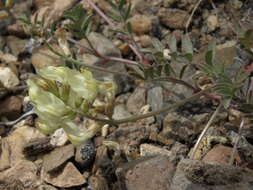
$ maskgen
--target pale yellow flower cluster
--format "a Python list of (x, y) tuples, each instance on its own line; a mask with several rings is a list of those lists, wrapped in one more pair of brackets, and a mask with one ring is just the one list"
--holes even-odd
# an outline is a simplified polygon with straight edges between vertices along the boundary
[(38, 75), (28, 80), (29, 92), (29, 96), (35, 107), (35, 111), (38, 116), (38, 129), (47, 134), (53, 133), (56, 129), (63, 128), (68, 135), (71, 142), (75, 144), (79, 144), (95, 135), (88, 129), (85, 131), (80, 130), (73, 121), (78, 114), (93, 115), (97, 112), (107, 114), (111, 112), (107, 110), (112, 106), (116, 90), (116, 85), (112, 82), (101, 82), (93, 78), (92, 73), (86, 70), (79, 71), (70, 69), (66, 67), (60, 67), (48, 66), (37, 71)]

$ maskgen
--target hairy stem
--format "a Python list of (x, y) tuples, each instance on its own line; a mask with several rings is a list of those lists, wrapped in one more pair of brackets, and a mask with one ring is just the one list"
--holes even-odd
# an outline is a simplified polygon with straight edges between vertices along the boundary
[(82, 0), (85, 2), (89, 4), (102, 18), (113, 28), (115, 28), (115, 26), (113, 22), (98, 8), (92, 0)]
[(116, 120), (102, 119), (94, 117), (87, 115), (83, 115), (86, 117), (93, 120), (103, 122), (106, 124), (115, 125), (117, 125), (128, 122), (134, 122), (138, 120), (144, 119), (149, 117), (154, 116), (163, 112), (164, 112), (168, 111), (173, 110), (189, 102), (198, 98), (204, 94), (208, 91), (214, 88), (215, 87), (211, 87), (206, 89), (201, 91), (202, 92), (197, 93), (192, 96), (174, 104), (160, 109), (155, 111), (150, 112), (145, 114), (134, 116), (129, 117), (124, 119)]
[(161, 78), (157, 78), (150, 80), (153, 81), (164, 81), (171, 82), (175, 83), (180, 84), (194, 91), (197, 89), (190, 84), (182, 80), (171, 77), (159, 77)]
[(214, 120), (218, 114), (221, 108), (222, 108), (222, 105), (221, 102), (215, 111), (206, 125), (204, 129), (198, 139), (194, 147), (191, 156), (190, 154), (190, 159), (194, 159), (195, 157), (196, 152), (199, 147), (200, 143), (205, 135), (207, 131), (210, 127)]
[(233, 147), (233, 150), (230, 158), (229, 163), (231, 166), (234, 162), (234, 159), (236, 150), (241, 136), (242, 129), (244, 125), (244, 118), (243, 118), (240, 124), (239, 131), (238, 132), (238, 136)]

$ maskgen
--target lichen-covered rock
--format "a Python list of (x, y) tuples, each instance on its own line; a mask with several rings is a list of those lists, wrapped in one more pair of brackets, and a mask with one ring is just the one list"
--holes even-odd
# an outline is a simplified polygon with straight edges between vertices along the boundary
[(191, 189), (202, 190), (231, 190), (229, 189), (238, 190), (251, 190), (252, 188), (253, 175), (252, 175), (241, 168), (222, 164), (206, 163), (196, 160), (184, 159), (178, 164), (177, 169), (173, 178), (172, 184), (169, 190), (187, 190)]
[(173, 174), (175, 169), (173, 165), (169, 160), (170, 159), (166, 156), (158, 156), (154, 157), (144, 157), (126, 164), (116, 170), (116, 173), (119, 180), (120, 186), (122, 189), (131, 190), (153, 190), (157, 189), (162, 190), (170, 190), (170, 185)]

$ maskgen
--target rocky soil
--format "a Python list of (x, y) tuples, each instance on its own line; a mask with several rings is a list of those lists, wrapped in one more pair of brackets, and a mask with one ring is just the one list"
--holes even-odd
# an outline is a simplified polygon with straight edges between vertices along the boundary
[[(0, 20), (0, 82), (6, 90), (0, 91), (0, 172), (0, 190), (159, 190), (253, 190), (253, 128), (246, 123), (236, 150), (234, 163), (230, 166), (229, 161), (235, 144), (239, 136), (238, 131), (242, 113), (232, 108), (221, 111), (203, 139), (197, 151), (194, 160), (188, 158), (198, 137), (218, 105), (214, 102), (201, 98), (196, 101), (189, 103), (171, 112), (164, 113), (132, 123), (127, 123), (117, 126), (105, 126), (103, 133), (99, 133), (90, 141), (80, 146), (76, 147), (69, 142), (65, 133), (62, 129), (57, 130), (54, 134), (46, 136), (38, 131), (35, 127), (36, 115), (29, 115), (13, 125), (7, 126), (3, 122), (15, 120), (32, 109), (27, 94), (26, 80), (35, 73), (35, 67), (40, 68), (46, 65), (61, 65), (65, 62), (26, 32), (18, 18), (25, 13), (32, 18), (37, 14), (40, 20), (45, 13), (45, 21), (48, 26), (54, 21), (61, 20), (63, 12), (74, 6), (79, 1), (73, 0), (17, 0), (12, 12), (15, 18)], [(253, 4), (251, 0), (235, 0), (213, 1), (202, 1), (195, 13), (188, 31), (194, 46), (195, 55), (193, 59), (198, 63), (203, 62), (208, 42), (213, 38), (217, 38), (217, 56), (220, 61), (229, 64), (239, 64), (248, 65), (253, 61), (240, 48), (237, 43), (239, 29), (247, 30), (253, 28)], [(184, 33), (186, 23), (198, 1), (194, 0), (129, 0), (133, 5), (133, 12), (130, 20), (136, 41), (143, 51), (153, 49), (152, 40), (159, 39), (161, 43), (166, 44), (166, 36), (173, 33), (179, 41)], [(153, 111), (172, 104), (183, 98), (191, 96), (193, 91), (176, 84), (159, 82), (142, 82), (122, 76), (95, 72), (94, 75), (101, 80), (114, 80), (119, 86), (113, 115), (113, 119), (123, 119), (130, 116)], [(127, 58), (138, 61), (127, 44), (117, 35), (108, 26), (87, 3), (82, 2), (87, 11), (94, 12), (94, 21), (89, 38), (91, 42), (101, 55)], [(78, 47), (73, 47), (78, 52), (76, 56), (86, 63), (95, 65), (98, 58), (88, 55)], [(109, 63), (101, 66), (117, 72), (126, 72), (130, 69), (119, 63)], [(111, 8), (105, 0), (93, 0), (106, 14)], [(119, 143), (118, 147), (108, 147), (103, 144), (104, 139)], [(184, 76), (184, 80), (191, 81), (194, 73), (188, 69)], [(175, 70), (179, 69), (180, 65), (172, 64)], [(86, 44), (85, 39), (79, 42)], [(55, 49), (60, 48), (56, 44)]]

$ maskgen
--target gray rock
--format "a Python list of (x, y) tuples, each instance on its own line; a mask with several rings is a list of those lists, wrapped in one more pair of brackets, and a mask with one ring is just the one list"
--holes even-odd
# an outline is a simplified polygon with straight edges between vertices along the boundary
[(140, 113), (140, 109), (146, 104), (146, 89), (143, 87), (137, 87), (134, 91), (130, 96), (128, 100), (127, 99), (127, 104), (126, 104), (128, 111), (129, 111), (136, 114), (139, 113)]
[(153, 88), (148, 91), (147, 99), (147, 103), (151, 106), (152, 111), (155, 111), (162, 108), (163, 106), (163, 91), (162, 87), (158, 86)]
[(169, 160), (170, 159), (166, 156), (158, 156), (154, 157), (144, 157), (126, 164), (116, 170), (116, 174), (118, 178), (120, 186), (121, 189), (128, 190), (157, 190), (169, 190), (172, 177), (175, 169), (173, 165)]
[(237, 151), (242, 155), (246, 162), (251, 162), (253, 158), (253, 145), (248, 142), (245, 138), (246, 137), (241, 136), (239, 137), (239, 135), (236, 133), (232, 131), (229, 131), (228, 133), (228, 137), (230, 140), (232, 145), (234, 145), (236, 142), (238, 138), (238, 137), (241, 138), (240, 139), (237, 145)]
[(118, 104), (120, 105), (116, 105), (114, 108), (114, 110), (112, 118), (116, 120), (123, 119), (127, 118), (128, 117), (132, 116), (131, 113), (128, 112), (125, 105), (123, 104)]
[(210, 163), (206, 163), (196, 160), (184, 159), (178, 164), (177, 169), (173, 178), (172, 184), (169, 190), (228, 190), (232, 189), (235, 190), (252, 190), (253, 184), (253, 176), (241, 168), (227, 165)]
[(165, 137), (174, 139), (180, 142), (182, 141), (190, 143), (192, 143), (192, 142), (201, 131), (202, 127), (203, 129), (203, 125), (199, 125), (203, 122), (203, 120), (198, 121), (193, 118), (195, 117), (185, 117), (175, 112), (170, 112), (172, 113), (168, 113), (163, 122), (163, 129), (160, 134)]
[[(154, 111), (161, 109), (164, 105), (164, 102), (163, 91), (162, 87), (158, 86), (153, 88), (152, 87), (149, 91), (148, 89), (147, 98), (147, 105), (148, 103), (151, 107), (151, 110)], [(165, 113), (161, 113), (161, 114), (155, 116), (156, 119), (158, 124), (161, 125), (163, 118), (163, 117)]]

